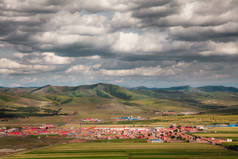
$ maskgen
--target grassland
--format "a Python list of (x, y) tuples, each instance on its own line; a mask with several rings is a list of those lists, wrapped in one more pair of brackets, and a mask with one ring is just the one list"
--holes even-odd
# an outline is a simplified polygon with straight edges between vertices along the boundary
[[(44, 136), (40, 136), (40, 139), (39, 136), (27, 136), (21, 137), (13, 136), (9, 136), (7, 137), (0, 137), (0, 150), (4, 150), (2, 151), (0, 151), (0, 156), (6, 154), (8, 154), (8, 152), (6, 152), (9, 150), (13, 152), (16, 150), (28, 150), (30, 149), (43, 147), (56, 144), (64, 143), (69, 141), (71, 139), (58, 136), (47, 136), (49, 137)], [(5, 149), (6, 151), (4, 151)]]
[(235, 151), (238, 151), (238, 128), (236, 127), (218, 127), (214, 128), (210, 128), (202, 132), (196, 133), (191, 133), (196, 136), (210, 137), (219, 138), (232, 139), (232, 142), (226, 142), (222, 144), (225, 148)]
[[(132, 126), (136, 125), (141, 126), (147, 125), (145, 126), (162, 126), (167, 127), (173, 124), (181, 125), (185, 126), (206, 125), (220, 124), (229, 123), (237, 123), (238, 121), (238, 115), (220, 115), (208, 114), (205, 114), (201, 115), (196, 115), (174, 116), (163, 116), (155, 115), (148, 117), (148, 120), (128, 121), (117, 121), (112, 119), (113, 115), (103, 119), (103, 121), (98, 123), (85, 123), (82, 125), (87, 126), (99, 126), (108, 125), (106, 126), (113, 125), (127, 125)], [(53, 124), (62, 126), (63, 125), (69, 125), (76, 126), (80, 124), (80, 120), (85, 116), (81, 115), (82, 112), (79, 114), (68, 116), (59, 115), (57, 116), (53, 116), (39, 117), (35, 116), (26, 118), (14, 118), (7, 121), (0, 121), (0, 127), (3, 126), (9, 126), (11, 127), (20, 126), (24, 124), (28, 124), (32, 125), (37, 124), (39, 125), (43, 123), (51, 123)], [(89, 117), (97, 117), (102, 120), (101, 115), (96, 115), (96, 111), (95, 114), (90, 114), (93, 115)]]
[(222, 115), (208, 114), (204, 114), (202, 115), (193, 115), (175, 116), (165, 116), (155, 115), (150, 118), (150, 120), (140, 121), (136, 121), (122, 122), (119, 124), (143, 125), (159, 126), (163, 126), (167, 127), (171, 125), (172, 124), (174, 124), (186, 126), (205, 125), (221, 124), (228, 123), (237, 123), (238, 121), (238, 115)]
[(237, 123), (238, 119), (238, 115), (227, 115), (205, 114), (203, 115), (194, 115), (176, 116), (156, 116), (151, 119), (155, 119), (163, 121), (161, 122), (156, 122), (153, 124), (167, 124), (162, 120), (166, 120), (168, 124), (169, 123), (174, 123), (178, 125), (188, 126), (197, 125), (221, 124), (228, 123)]
[(193, 133), (193, 135), (201, 136), (206, 137), (223, 138), (227, 138), (231, 139), (236, 142), (238, 141), (238, 128), (236, 127), (218, 127), (216, 128), (210, 128), (202, 132), (197, 133)]
[(223, 143), (223, 146), (228, 149), (234, 151), (238, 151), (238, 141), (234, 141), (236, 142)]
[(160, 158), (167, 159), (171, 158), (178, 159), (193, 159), (197, 158), (202, 159), (236, 159), (238, 154), (237, 152), (233, 152), (225, 149), (219, 146), (210, 145), (206, 144), (180, 143), (152, 144), (154, 143), (74, 143), (72, 144), (66, 144), (54, 146), (36, 150), (29, 152), (21, 153), (11, 156), (6, 157), (5, 159), (18, 159), (22, 158), (27, 159), (54, 159), (58, 158), (65, 159), (77, 159), (75, 158), (84, 159), (135, 159)]

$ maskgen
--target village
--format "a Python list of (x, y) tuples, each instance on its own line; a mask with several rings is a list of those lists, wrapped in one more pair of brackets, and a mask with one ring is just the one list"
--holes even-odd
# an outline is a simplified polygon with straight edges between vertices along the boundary
[(82, 127), (80, 123), (80, 127), (63, 128), (57, 127), (51, 124), (42, 124), (44, 125), (31, 127), (32, 126), (23, 126), (16, 128), (8, 128), (4, 127), (0, 128), (0, 137), (9, 136), (19, 136), (38, 135), (39, 138), (44, 135), (45, 136), (49, 136), (56, 135), (63, 136), (67, 138), (81, 139), (86, 140), (106, 140), (119, 139), (117, 140), (124, 139), (143, 139), (149, 142), (156, 143), (160, 143), (164, 142), (166, 143), (181, 142), (198, 143), (221, 144), (224, 142), (232, 142), (232, 139), (216, 138), (211, 137), (209, 138), (198, 136), (190, 135), (190, 133), (195, 132), (200, 132), (207, 128), (203, 126), (196, 126), (190, 127), (178, 126), (174, 124), (167, 128), (161, 127), (155, 127), (143, 126), (145, 127), (126, 126), (90, 127)]

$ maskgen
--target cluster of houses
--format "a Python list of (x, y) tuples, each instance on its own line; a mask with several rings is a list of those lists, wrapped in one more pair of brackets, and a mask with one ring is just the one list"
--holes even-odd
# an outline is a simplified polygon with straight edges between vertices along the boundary
[[(113, 120), (122, 121), (133, 121), (140, 120), (144, 120), (146, 119), (139, 116), (123, 116), (125, 117), (112, 118)], [(102, 120), (95, 118), (85, 118), (80, 120), (83, 122), (101, 122)]]
[(149, 127), (82, 127), (76, 128), (74, 127), (66, 129), (67, 128), (57, 128), (52, 125), (43, 125), (38, 127), (25, 127), (23, 126), (19, 128), (14, 128), (8, 129), (4, 127), (0, 129), (0, 136), (15, 136), (38, 135), (55, 135), (68, 136), (79, 139), (94, 140), (100, 140), (104, 139), (108, 140), (113, 139), (145, 139), (149, 142), (182, 142), (203, 143), (220, 144), (223, 142), (229, 142), (232, 140), (212, 138), (208, 138), (199, 136), (188, 135), (192, 132), (197, 132), (203, 130), (204, 128), (203, 126), (187, 127), (172, 125), (168, 128), (158, 127), (153, 128)]
[(139, 116), (129, 116), (127, 117), (122, 117), (116, 118), (116, 120), (121, 121), (133, 121), (140, 120), (144, 120), (146, 119)]
[(49, 124), (44, 124), (44, 125), (37, 127), (26, 126), (22, 126), (17, 128), (12, 128), (8, 129), (5, 127), (0, 128), (0, 136), (20, 136), (37, 135), (72, 135), (73, 133), (72, 134), (71, 130), (59, 128), (55, 128), (53, 125)]
[(81, 120), (83, 122), (101, 122), (102, 120), (95, 118), (86, 118)]
[(234, 124), (224, 124), (210, 125), (206, 125), (206, 127), (238, 127), (238, 123)]
[(152, 129), (148, 127), (142, 127), (138, 128), (132, 127), (96, 127), (94, 128), (87, 128), (83, 129), (80, 135), (81, 138), (92, 139), (130, 139), (143, 139), (149, 137), (152, 132)]
[(179, 112), (181, 113), (169, 111), (164, 111), (166, 112), (155, 112), (156, 115), (168, 116), (171, 115), (192, 115), (199, 114), (199, 112)]
[[(203, 126), (189, 127), (185, 127), (181, 126), (177, 127), (176, 125), (173, 125), (169, 128), (160, 128), (156, 129), (154, 138), (159, 139), (164, 142), (184, 142), (182, 141), (193, 143), (206, 143), (217, 144), (221, 144), (222, 142), (226, 142), (231, 140), (223, 139), (209, 138), (198, 136), (189, 135), (190, 132), (197, 132), (203, 130), (204, 128)], [(153, 139), (151, 139), (152, 141), (153, 143)]]
[(231, 140), (224, 139), (208, 138), (197, 136), (188, 135), (188, 132), (197, 132), (202, 130), (203, 128), (202, 126), (192, 127), (181, 127), (183, 126), (178, 127), (174, 125), (169, 128), (157, 127), (156, 128), (144, 127), (137, 128), (135, 127), (113, 128), (107, 128), (103, 127), (101, 128), (97, 127), (93, 128), (87, 128), (83, 129), (80, 135), (79, 134), (80, 138), (89, 139), (109, 139), (107, 140), (114, 139), (146, 139), (148, 143), (149, 142), (168, 142), (166, 143), (173, 142), (183, 142), (202, 143), (221, 144), (222, 142), (226, 142)]

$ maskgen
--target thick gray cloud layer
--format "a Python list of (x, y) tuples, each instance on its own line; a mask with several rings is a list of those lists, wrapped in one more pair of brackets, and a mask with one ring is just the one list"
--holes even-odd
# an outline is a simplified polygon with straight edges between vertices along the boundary
[(16, 86), (21, 85), (31, 85), (56, 84), (73, 85), (100, 82), (114, 83), (128, 86), (135, 85), (164, 86), (186, 84), (198, 85), (207, 84), (221, 84), (238, 86), (237, 82), (238, 76), (238, 0), (232, 0), (166, 0), (90, 0), (43, 0), (39, 1), (31, 0), (0, 0), (0, 82), (4, 85)]

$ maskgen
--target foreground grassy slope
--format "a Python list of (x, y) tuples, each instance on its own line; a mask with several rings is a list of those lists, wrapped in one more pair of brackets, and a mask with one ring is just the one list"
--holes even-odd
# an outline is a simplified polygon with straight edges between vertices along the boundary
[(67, 144), (50, 147), (37, 150), (31, 152), (18, 154), (13, 156), (5, 157), (9, 159), (12, 158), (16, 159), (21, 158), (29, 159), (28, 158), (34, 159), (40, 159), (47, 158), (54, 159), (52, 158), (72, 159), (76, 158), (83, 159), (126, 159), (130, 158), (132, 159), (159, 158), (168, 159), (166, 158), (191, 159), (197, 158), (204, 159), (236, 159), (238, 154), (235, 152), (229, 151), (221, 147), (216, 146), (212, 145), (203, 144), (181, 143), (152, 144), (146, 143), (75, 143), (71, 144)]

